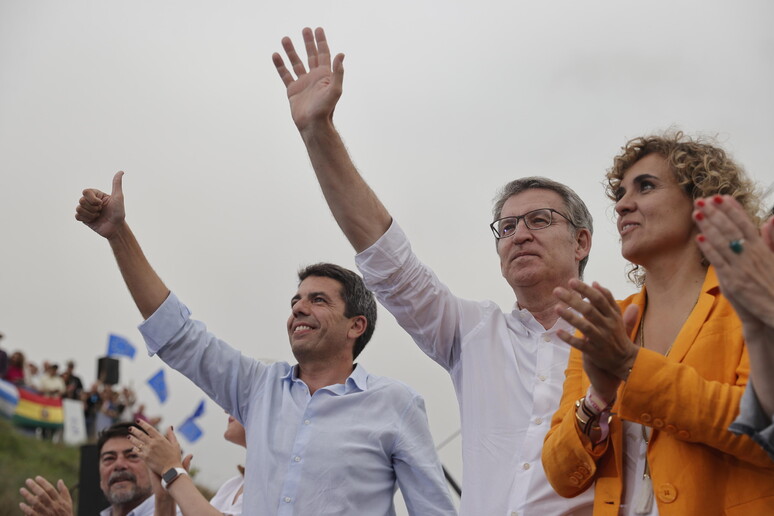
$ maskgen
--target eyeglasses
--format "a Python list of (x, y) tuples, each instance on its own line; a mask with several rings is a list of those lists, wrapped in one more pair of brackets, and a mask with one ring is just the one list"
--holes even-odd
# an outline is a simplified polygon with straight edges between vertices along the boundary
[(558, 211), (550, 208), (544, 208), (531, 211), (519, 216), (512, 216), (499, 219), (489, 225), (496, 239), (501, 239), (511, 237), (516, 231), (520, 220), (523, 219), (526, 227), (531, 230), (539, 230), (547, 228), (553, 224), (553, 212), (562, 217), (572, 224), (569, 218)]

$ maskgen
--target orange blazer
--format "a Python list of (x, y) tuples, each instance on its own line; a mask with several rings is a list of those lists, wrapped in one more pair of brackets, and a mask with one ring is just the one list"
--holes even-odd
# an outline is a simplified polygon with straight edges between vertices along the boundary
[[(668, 356), (644, 349), (640, 351), (628, 379), (619, 389), (608, 440), (596, 446), (579, 430), (575, 415), (575, 401), (584, 396), (590, 383), (582, 368), (582, 355), (576, 348), (571, 351), (560, 406), (552, 419), (552, 426), (545, 439), (542, 458), (546, 474), (554, 489), (564, 497), (576, 496), (595, 484), (594, 514), (617, 516), (622, 495), (623, 419), (650, 426), (653, 430), (647, 453), (655, 497), (660, 516), (713, 515), (774, 515), (774, 462), (749, 437), (736, 435), (727, 430), (738, 414), (740, 401), (749, 376), (749, 358), (743, 339), (741, 323), (730, 304), (720, 292), (715, 271), (710, 266), (696, 305), (677, 337)], [(640, 305), (640, 317), (645, 299), (645, 289), (619, 303), (622, 310), (630, 304)]]

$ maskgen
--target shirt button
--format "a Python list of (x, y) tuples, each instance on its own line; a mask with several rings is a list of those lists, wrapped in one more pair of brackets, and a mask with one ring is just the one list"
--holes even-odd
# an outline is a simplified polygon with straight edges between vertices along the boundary
[(296, 456), (295, 458), (294, 456), (294, 460), (295, 462), (299, 462), (301, 461), (301, 457), (300, 456)]
[(308, 425), (312, 422), (308, 419), (307, 418), (304, 422), (305, 425)]
[(549, 334), (545, 334), (544, 336), (543, 334), (542, 340), (545, 342), (550, 342), (551, 340), (551, 336)]
[(535, 424), (538, 425), (542, 424), (543, 421), (542, 418), (539, 417), (534, 420)]
[(510, 514), (510, 516), (519, 516), (517, 511), (512, 511)]
[(288, 503), (291, 502), (291, 498), (289, 497), (285, 497), (284, 500), (284, 502)]
[(528, 463), (524, 463), (522, 467), (524, 471), (525, 470), (529, 470), (530, 468), (530, 464)]
[(541, 374), (542, 375), (538, 375), (538, 377), (537, 377), (539, 381), (543, 382), (547, 379), (546, 378), (545, 376)]

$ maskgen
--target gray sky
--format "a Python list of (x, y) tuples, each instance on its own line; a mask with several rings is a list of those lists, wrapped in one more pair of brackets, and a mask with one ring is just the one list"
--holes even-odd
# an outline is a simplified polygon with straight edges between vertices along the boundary
[[(5, 348), (24, 350), (33, 361), (75, 359), (85, 382), (95, 379), (95, 357), (104, 353), (109, 331), (124, 334), (140, 347), (139, 315), (125, 289), (106, 242), (74, 220), (74, 209), (83, 187), (109, 188), (113, 173), (122, 168), (129, 221), (160, 276), (214, 333), (252, 356), (292, 360), (284, 328), (299, 266), (326, 260), (354, 268), (353, 252), (330, 216), (289, 113), (285, 93), (269, 57), (285, 34), (299, 41), (302, 26), (325, 26), (332, 50), (345, 52), (345, 89), (334, 119), (364, 176), (410, 236), (416, 251), (460, 297), (495, 300), (509, 310), (515, 298), (501, 276), (488, 224), (495, 189), (517, 176), (544, 175), (569, 184), (587, 201), (597, 224), (586, 278), (607, 285), (618, 298), (630, 294), (610, 207), (600, 187), (603, 174), (626, 139), (672, 127), (716, 137), (764, 188), (774, 182), (769, 153), (774, 136), (774, 4), (765, 0), (719, 1), (556, 0), (551, 2), (398, 0), (391, 2), (298, 0), (293, 2), (199, 1), (130, 2), (5, 0), (0, 5), (0, 212), (3, 222), (0, 316)], [(438, 443), (459, 428), (456, 400), (447, 374), (422, 354), (383, 309), (376, 333), (360, 361), (374, 374), (396, 377), (425, 395), (432, 433)], [(187, 381), (169, 369), (171, 400), (160, 408), (144, 382), (161, 364), (143, 355), (130, 362), (122, 360), (123, 381), (131, 381), (152, 414), (163, 413), (164, 423), (179, 425), (203, 396)], [(214, 487), (233, 474), (241, 450), (221, 440), (226, 416), (208, 400), (203, 440), (191, 447), (203, 482)], [(458, 438), (440, 452), (442, 461), (461, 479), (460, 447)]]

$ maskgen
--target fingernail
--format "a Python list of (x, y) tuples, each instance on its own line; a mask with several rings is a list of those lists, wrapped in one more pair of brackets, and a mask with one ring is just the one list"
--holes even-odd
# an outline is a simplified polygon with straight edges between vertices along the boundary
[(713, 197), (713, 201), (717, 204), (722, 204), (723, 200), (721, 196), (720, 195), (716, 195)]
[(703, 199), (700, 199), (696, 201), (697, 206), (698, 206), (702, 208), (704, 207), (706, 203), (705, 202)]
[(699, 234), (697, 237), (697, 240), (702, 243), (706, 241), (706, 239), (704, 235), (703, 234)]
[(696, 212), (694, 216), (697, 221), (700, 221), (704, 219), (704, 217), (703, 213), (699, 212)]

